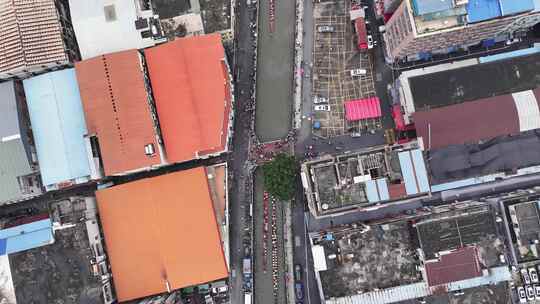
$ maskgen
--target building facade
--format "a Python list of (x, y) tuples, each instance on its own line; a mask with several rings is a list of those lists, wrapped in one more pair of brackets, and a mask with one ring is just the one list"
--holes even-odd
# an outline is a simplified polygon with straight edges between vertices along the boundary
[(71, 24), (67, 2), (63, 0), (39, 0), (35, 1), (13, 0), (0, 0), (0, 47), (0, 79), (22, 78), (67, 65), (78, 58), (78, 49)]
[(447, 53), (460, 49), (466, 49), (471, 46), (490, 40), (495, 41), (500, 41), (508, 39), (515, 33), (533, 26), (540, 21), (540, 14), (532, 0), (521, 1), (517, 4), (506, 0), (499, 0), (495, 8), (490, 7), (486, 1), (474, 0), (456, 1), (446, 0), (442, 1), (420, 0), (403, 0), (386, 24), (384, 36), (387, 60), (392, 61), (404, 59), (421, 59), (428, 56), (432, 53)]

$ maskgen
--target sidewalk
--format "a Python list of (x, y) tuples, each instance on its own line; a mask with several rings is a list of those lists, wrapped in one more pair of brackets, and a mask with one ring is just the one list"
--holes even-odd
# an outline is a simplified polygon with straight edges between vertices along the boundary
[(302, 100), (302, 79), (303, 74), (301, 71), (302, 67), (303, 53), (303, 23), (304, 5), (303, 0), (296, 0), (296, 19), (295, 42), (295, 54), (294, 58), (295, 62), (294, 73), (294, 90), (293, 94), (294, 102), (294, 119), (293, 128), (297, 129), (301, 128), (301, 118), (302, 112), (301, 108)]

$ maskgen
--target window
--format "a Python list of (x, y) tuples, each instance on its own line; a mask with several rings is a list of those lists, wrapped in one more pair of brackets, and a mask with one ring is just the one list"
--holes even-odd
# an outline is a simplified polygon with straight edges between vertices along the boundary
[(104, 6), (104, 13), (106, 22), (111, 22), (116, 21), (117, 17), (116, 15), (115, 6), (113, 5), (106, 5), (108, 6)]

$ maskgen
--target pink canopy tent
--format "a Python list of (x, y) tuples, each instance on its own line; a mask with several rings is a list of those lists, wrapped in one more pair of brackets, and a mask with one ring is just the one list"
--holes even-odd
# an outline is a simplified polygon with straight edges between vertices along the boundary
[(354, 100), (345, 102), (346, 119), (349, 121), (355, 121), (363, 119), (374, 118), (381, 117), (381, 112), (380, 101), (378, 97), (372, 97), (364, 99)]

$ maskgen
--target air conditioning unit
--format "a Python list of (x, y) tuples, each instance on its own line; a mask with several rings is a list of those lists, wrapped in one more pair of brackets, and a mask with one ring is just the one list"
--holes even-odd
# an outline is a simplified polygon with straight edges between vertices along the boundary
[(454, 6), (460, 6), (468, 4), (469, 0), (454, 0)]

